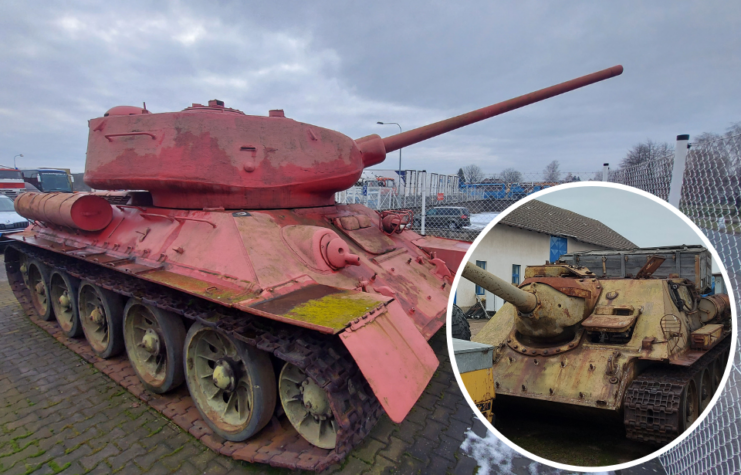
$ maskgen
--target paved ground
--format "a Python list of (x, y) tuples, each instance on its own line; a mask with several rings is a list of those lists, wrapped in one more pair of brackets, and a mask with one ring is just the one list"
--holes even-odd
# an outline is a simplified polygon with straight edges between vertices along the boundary
[[(288, 473), (261, 465), (248, 465), (214, 453), (191, 436), (134, 397), (27, 319), (4, 280), (4, 267), (0, 261), (0, 408), (0, 473), (16, 474), (85, 473), (157, 474), (162, 473)], [(366, 440), (343, 463), (329, 468), (325, 473), (438, 473), (469, 474), (487, 471), (460, 449), (472, 421), (472, 414), (455, 383), (447, 356), (444, 335), (440, 332), (430, 341), (441, 361), (441, 366), (419, 402), (401, 426), (384, 417)], [(552, 471), (514, 454), (500, 454), (507, 457), (511, 469), (501, 473), (542, 473)], [(490, 473), (500, 473), (495, 466)]]

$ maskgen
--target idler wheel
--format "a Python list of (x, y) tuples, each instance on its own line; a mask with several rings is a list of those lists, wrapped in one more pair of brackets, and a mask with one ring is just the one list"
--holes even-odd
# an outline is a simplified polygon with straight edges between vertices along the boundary
[(715, 360), (712, 365), (712, 377), (713, 391), (715, 392), (719, 387), (725, 370), (725, 366), (723, 364), (722, 359), (719, 355)]
[(275, 374), (268, 354), (251, 347), (220, 332), (195, 322), (188, 331), (185, 343), (185, 377), (191, 395), (200, 413), (209, 426), (220, 436), (229, 441), (240, 441), (248, 438), (264, 427), (269, 421), (274, 411), (276, 402), (276, 385)]
[(680, 433), (684, 431), (690, 427), (698, 417), (700, 410), (700, 400), (698, 390), (694, 380), (690, 380), (683, 392), (683, 395), (680, 416)]
[(123, 304), (120, 296), (89, 282), (83, 281), (80, 285), (78, 297), (78, 305), (79, 317), (85, 337), (95, 352), (102, 358), (108, 358), (118, 355), (124, 350), (123, 331)]
[(31, 260), (26, 264), (27, 268), (27, 273), (28, 279), (27, 284), (31, 294), (32, 304), (38, 315), (42, 320), (49, 321), (54, 318), (54, 314), (49, 295), (49, 273), (47, 267), (37, 260)]
[(61, 271), (55, 270), (51, 273), (50, 280), (50, 299), (53, 310), (60, 327), (67, 337), (75, 338), (83, 335), (83, 329), (79, 318), (79, 314), (77, 302), (79, 287), (79, 280)]
[(702, 413), (708, 406), (714, 394), (714, 391), (712, 379), (712, 366), (703, 370), (699, 380), (700, 380), (699, 398), (699, 413)]
[(318, 447), (326, 449), (333, 449), (336, 445), (338, 428), (331, 407), (329, 398), (325, 390), (305, 374), (301, 369), (287, 362), (281, 372), (279, 379), (279, 390), (282, 406), (289, 420), (296, 430), (309, 442)]
[(176, 315), (145, 304), (135, 299), (129, 299), (124, 311), (124, 341), (129, 359), (134, 369), (145, 388), (152, 392), (160, 394), (165, 393), (177, 387), (184, 381), (183, 352), (186, 331), (182, 319)]

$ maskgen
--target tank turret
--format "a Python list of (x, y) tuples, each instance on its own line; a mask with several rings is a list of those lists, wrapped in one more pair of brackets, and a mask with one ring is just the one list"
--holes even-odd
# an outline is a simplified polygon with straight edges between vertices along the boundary
[(544, 276), (533, 280), (527, 279), (521, 289), (468, 262), (465, 267), (462, 276), (512, 304), (517, 309), (515, 323), (518, 338), (526, 345), (537, 345), (551, 344), (572, 340), (579, 324), (591, 314), (601, 291), (601, 286), (586, 268), (575, 268), (560, 265), (542, 266), (527, 268), (530, 274), (539, 274)]
[(301, 208), (333, 205), (335, 192), (350, 188), (359, 178), (363, 169), (382, 162), (388, 153), (476, 122), (621, 74), (622, 65), (610, 68), (458, 116), (385, 138), (374, 134), (355, 140), (338, 132), (287, 118), (282, 110), (271, 110), (268, 117), (247, 115), (236, 109), (227, 108), (221, 100), (210, 100), (208, 105), (194, 104), (181, 112), (151, 113), (143, 108), (120, 106), (110, 109), (103, 117), (90, 120), (87, 157), (84, 182), (93, 188), (107, 190), (147, 190), (151, 192), (154, 206), (167, 208), (196, 209), (212, 208), (245, 209)]

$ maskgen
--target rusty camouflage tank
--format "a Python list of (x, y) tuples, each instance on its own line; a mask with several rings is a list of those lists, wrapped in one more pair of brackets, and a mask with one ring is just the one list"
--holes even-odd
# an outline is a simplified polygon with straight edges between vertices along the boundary
[(587, 268), (558, 263), (526, 268), (524, 281), (518, 288), (467, 262), (462, 276), (508, 301), (472, 340), (494, 346), (494, 378), (498, 404), (521, 403), (544, 410), (568, 410), (623, 417), (627, 438), (656, 444), (666, 444), (687, 429), (707, 407), (718, 388), (727, 365), (731, 342), (731, 315), (728, 295), (722, 294), (701, 297), (696, 282), (673, 274), (653, 279), (652, 275), (661, 265), (665, 257), (651, 256), (635, 276), (622, 278), (599, 276)]

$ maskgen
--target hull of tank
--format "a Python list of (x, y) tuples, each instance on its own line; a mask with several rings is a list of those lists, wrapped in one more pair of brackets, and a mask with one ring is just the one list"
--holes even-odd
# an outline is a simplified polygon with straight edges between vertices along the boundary
[[(627, 405), (636, 406), (630, 402), (638, 398), (633, 382), (649, 370), (671, 374), (677, 381), (682, 378), (695, 381), (698, 386), (702, 371), (707, 368), (714, 369), (714, 362), (730, 346), (730, 324), (725, 327), (712, 348), (693, 350), (689, 335), (703, 324), (697, 316), (678, 310), (670, 293), (671, 279), (601, 279), (597, 282), (603, 287), (593, 313), (583, 324), (623, 326), (629, 329), (622, 342), (595, 342), (599, 327), (581, 328), (571, 340), (554, 345), (544, 352), (544, 347), (524, 346), (514, 330), (517, 311), (513, 305), (507, 303), (472, 340), (494, 346), (494, 382), (499, 404), (527, 401), (526, 407), (548, 411), (558, 407), (570, 413), (588, 414), (590, 418), (601, 413), (608, 418), (622, 418)], [(627, 424), (635, 419), (635, 414), (629, 413), (624, 416)], [(677, 414), (677, 406), (663, 409)], [(663, 435), (652, 442), (665, 442)], [(689, 295), (683, 295), (687, 302), (691, 301)]]
[[(355, 393), (368, 383), (374, 404), (356, 411), (360, 416), (347, 416), (347, 427), (363, 427), (313, 468), (336, 462), (371, 429), (376, 417), (371, 406), (379, 403), (393, 421), (401, 422), (421, 394), (437, 368), (439, 362), (426, 341), (443, 325), (452, 272), (435, 252), (450, 253), (453, 248), (462, 256), (467, 246), (423, 237), (409, 231), (387, 235), (379, 228), (378, 214), (360, 205), (334, 206), (294, 210), (189, 211), (130, 205), (114, 205), (111, 223), (98, 232), (80, 232), (68, 227), (38, 222), (15, 236), (5, 263), (20, 301), (31, 301), (27, 277), (22, 273), (23, 263), (33, 259), (50, 269), (60, 269), (75, 278), (158, 307), (231, 334), (287, 362), (297, 361), (281, 339), (315, 335), (343, 344), (349, 354), (350, 362), (326, 362), (327, 373), (315, 378), (330, 386), (345, 386)], [(341, 244), (340, 251), (327, 251), (329, 241)], [(356, 376), (347, 364), (356, 365), (363, 377)], [(331, 352), (315, 358), (338, 358), (336, 352)], [(191, 309), (187, 296), (201, 303)], [(361, 406), (371, 401), (362, 395)]]

